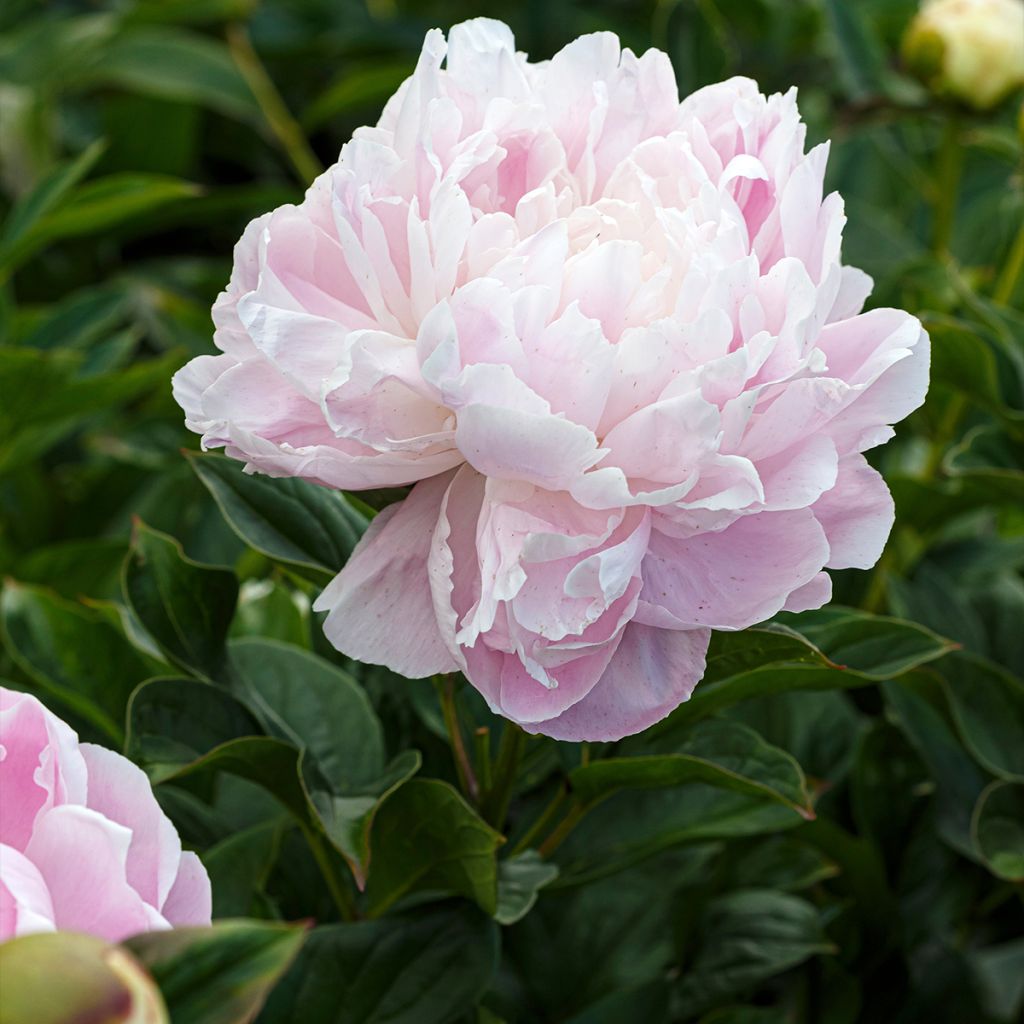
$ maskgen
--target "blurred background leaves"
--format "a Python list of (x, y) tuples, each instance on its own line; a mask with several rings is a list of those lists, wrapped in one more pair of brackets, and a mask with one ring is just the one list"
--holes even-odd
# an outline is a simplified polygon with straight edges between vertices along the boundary
[[(87, 738), (123, 749), (150, 772), (164, 808), (213, 875), (217, 916), (316, 923), (299, 953), (297, 931), (225, 932), (203, 946), (214, 985), (233, 941), (250, 943), (235, 965), (256, 987), (243, 1009), (179, 998), (187, 959), (176, 949), (133, 947), (155, 972), (174, 1022), (244, 1020), (284, 971), (259, 1020), (311, 1024), (669, 1020), (730, 1024), (1017, 1021), (1023, 998), (1024, 773), (1024, 176), (1019, 93), (984, 115), (934, 98), (900, 65), (899, 49), (915, 0), (536, 0), (417, 2), (394, 0), (9, 0), (0, 7), (0, 561), (0, 677), (40, 695)], [(835, 573), (837, 607), (714, 639), (707, 677), (692, 701), (648, 734), (613, 745), (560, 745), (503, 729), (471, 690), (416, 683), (340, 658), (326, 645), (310, 603), (351, 550), (374, 509), (302, 483), (246, 476), (219, 455), (197, 455), (168, 389), (172, 370), (211, 347), (210, 304), (229, 276), (231, 248), (252, 216), (294, 200), (412, 69), (425, 30), (481, 14), (506, 19), (531, 57), (544, 59), (579, 33), (611, 28), (633, 49), (667, 49), (683, 93), (735, 73), (756, 77), (766, 92), (797, 88), (811, 143), (832, 139), (828, 185), (846, 197), (845, 259), (876, 278), (872, 305), (898, 305), (921, 315), (934, 341), (931, 395), (877, 460), (897, 499), (897, 527), (874, 573)], [(471, 778), (456, 769), (447, 735), (453, 724)], [(252, 966), (263, 935), (279, 953)]]

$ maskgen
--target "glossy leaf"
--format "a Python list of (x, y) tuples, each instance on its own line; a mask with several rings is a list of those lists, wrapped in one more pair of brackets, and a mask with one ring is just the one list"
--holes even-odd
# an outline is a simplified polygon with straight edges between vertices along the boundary
[(837, 608), (828, 608), (821, 612), (779, 617), (780, 623), (737, 633), (713, 632), (706, 674), (689, 700), (651, 730), (655, 736), (716, 713), (747, 698), (785, 692), (857, 688), (892, 677), (944, 656), (956, 645), (913, 623)]
[(537, 899), (539, 891), (558, 877), (558, 866), (543, 860), (536, 851), (529, 850), (499, 862), (497, 907), (494, 916), (501, 925), (510, 925), (521, 919), (531, 910)]
[(497, 912), (498, 874), (496, 851), (504, 839), (482, 820), (453, 787), (437, 779), (413, 779), (394, 791), (383, 803), (373, 824), (372, 841), (375, 853), (370, 868), (367, 890), (370, 913), (377, 916), (412, 890), (436, 890), (458, 894), (474, 901), (490, 914)]
[(171, 661), (192, 673), (209, 678), (215, 677), (223, 671), (226, 657), (226, 638), (237, 600), (238, 585), (233, 573), (226, 569), (199, 564), (186, 557), (178, 543), (170, 537), (137, 521), (134, 531), (132, 545), (124, 570), (124, 590), (126, 599), (139, 620)]
[(126, 945), (151, 972), (162, 993), (173, 1021), (191, 1024), (248, 1024), (262, 1005), (269, 991), (295, 958), (305, 939), (304, 927), (289, 924), (239, 920), (217, 922), (212, 928), (190, 928), (145, 933), (129, 940)]
[(0, 599), (0, 632), (11, 655), (28, 675), (67, 706), (94, 724), (115, 742), (121, 742), (126, 705), (133, 689), (157, 669), (156, 663), (144, 656), (101, 614), (79, 603), (67, 601), (43, 589), (7, 581)]
[(92, 71), (92, 81), (121, 86), (137, 92), (173, 99), (196, 101), (231, 116), (259, 124), (262, 118), (259, 105), (223, 43), (195, 33), (167, 28), (140, 28), (122, 33), (108, 49), (102, 62)]
[(315, 582), (324, 583), (343, 566), (366, 526), (366, 520), (337, 493), (296, 478), (277, 479), (244, 473), (239, 463), (216, 454), (191, 454), (189, 458), (194, 471), (213, 496), (229, 525), (247, 544), (276, 561), (292, 567)]
[(737, 890), (712, 901), (705, 912), (700, 949), (693, 961), (685, 965), (676, 994), (678, 1006), (688, 1015), (695, 1015), (711, 1007), (748, 993), (755, 985), (816, 955), (832, 953), (835, 949), (825, 936), (818, 912), (812, 904), (791, 895), (764, 889)]
[(657, 788), (699, 782), (779, 802), (807, 817), (814, 815), (801, 768), (789, 754), (766, 743), (752, 730), (740, 724), (723, 720), (711, 720), (701, 723), (670, 752), (623, 758), (612, 758), (593, 761), (570, 772), (570, 783), (577, 798), (584, 804), (592, 804), (620, 788)]
[(498, 958), (498, 927), (483, 914), (467, 904), (448, 904), (388, 917), (379, 920), (321, 927), (312, 931), (299, 958), (273, 993), (259, 1024), (443, 1024), (471, 1010), (491, 980)]
[(1024, 683), (985, 660), (958, 653), (942, 669), (945, 688), (961, 737), (975, 759), (989, 771), (1004, 779), (1024, 781)]
[(1014, 782), (994, 782), (979, 797), (971, 823), (971, 830), (978, 850), (984, 862), (996, 876), (1012, 882), (1024, 882), (1024, 785)]

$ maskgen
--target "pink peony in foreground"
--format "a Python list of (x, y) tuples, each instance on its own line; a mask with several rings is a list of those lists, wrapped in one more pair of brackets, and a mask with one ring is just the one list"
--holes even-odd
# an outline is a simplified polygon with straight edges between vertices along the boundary
[(78, 742), (76, 734), (32, 696), (0, 687), (0, 941), (28, 933), (61, 929), (93, 934), (115, 942), (137, 933), (179, 925), (210, 924), (211, 894), (208, 876), (195, 853), (183, 852), (176, 831), (155, 800), (145, 773), (121, 755), (96, 745)]
[(781, 611), (819, 607), (831, 597), (827, 568), (869, 567), (878, 559), (894, 518), (886, 484), (860, 454), (893, 436), (891, 426), (920, 404), (927, 388), (928, 344), (918, 320), (896, 309), (860, 312), (872, 284), (864, 273), (840, 264), (843, 200), (822, 192), (828, 145), (806, 150), (794, 92), (766, 97), (746, 78), (707, 87), (679, 102), (670, 60), (657, 50), (637, 57), (606, 32), (579, 38), (546, 63), (529, 64), (502, 23), (478, 20), (427, 35), (416, 71), (388, 104), (377, 127), (360, 129), (299, 206), (285, 206), (251, 223), (236, 249), (233, 279), (214, 307), (218, 355), (196, 358), (175, 378), (175, 395), (207, 448), (221, 446), (251, 470), (349, 489), (416, 484), (408, 498), (378, 515), (348, 565), (320, 597), (328, 637), (344, 654), (416, 677), (461, 669), (495, 711), (533, 731), (568, 740), (609, 740), (644, 729), (687, 699), (703, 673), (710, 629), (739, 630)]

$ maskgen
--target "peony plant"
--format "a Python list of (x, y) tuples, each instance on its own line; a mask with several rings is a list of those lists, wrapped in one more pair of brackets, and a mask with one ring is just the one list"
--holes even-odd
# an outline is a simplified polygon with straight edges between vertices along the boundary
[(828, 144), (807, 150), (795, 92), (765, 97), (749, 79), (735, 78), (679, 99), (669, 58), (654, 49), (638, 58), (608, 32), (581, 37), (547, 62), (530, 64), (501, 22), (479, 19), (427, 35), (416, 70), (388, 103), (377, 127), (360, 129), (298, 206), (284, 206), (252, 222), (236, 248), (232, 280), (213, 308), (219, 354), (197, 357), (174, 377), (174, 394), (205, 448), (221, 447), (255, 471), (351, 490), (414, 485), (406, 498), (379, 513), (352, 558), (319, 599), (328, 638), (343, 654), (415, 677), (461, 670), (495, 711), (528, 730), (565, 740), (610, 740), (645, 729), (687, 699), (702, 676), (711, 629), (740, 630), (778, 613), (821, 607), (831, 596), (828, 569), (868, 568), (878, 560), (893, 521), (893, 499), (862, 453), (890, 439), (893, 425), (922, 403), (928, 382), (928, 339), (917, 319), (897, 309), (861, 311), (873, 282), (841, 261), (843, 201), (823, 190)]
[(144, 772), (122, 755), (92, 743), (80, 743), (74, 731), (30, 694), (0, 688), (0, 941), (31, 933), (64, 930), (87, 933), (115, 942), (138, 933), (175, 926), (210, 924), (211, 890), (208, 875), (196, 854), (183, 850), (176, 830), (157, 803)]

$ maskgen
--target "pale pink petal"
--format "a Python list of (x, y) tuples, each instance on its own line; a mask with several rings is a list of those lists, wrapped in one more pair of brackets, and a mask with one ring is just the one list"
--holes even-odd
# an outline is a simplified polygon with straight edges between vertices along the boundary
[(45, 882), (35, 865), (19, 851), (5, 844), (0, 844), (0, 942), (25, 934), (55, 930), (53, 903)]
[(36, 818), (50, 808), (65, 803), (85, 803), (87, 782), (87, 771), (74, 731), (49, 711), (33, 695), (2, 689), (5, 699), (0, 708), (0, 778), (3, 794), (0, 804), (0, 842), (23, 851), (31, 836)]
[(828, 603), (832, 595), (832, 583), (831, 578), (826, 572), (820, 572), (809, 582), (798, 588), (790, 593), (782, 610), (790, 612), (800, 612), (819, 608)]
[(126, 863), (132, 835), (129, 830), (108, 820), (97, 812), (80, 806), (65, 805), (49, 809), (38, 819), (25, 853), (39, 871), (51, 895), (57, 929), (86, 932), (115, 942), (160, 925), (160, 918), (128, 883)]
[(196, 853), (188, 851), (181, 854), (176, 878), (161, 908), (162, 916), (174, 927), (208, 925), (211, 919), (212, 899), (210, 880), (205, 868)]
[(855, 568), (865, 569), (873, 567), (881, 555), (895, 518), (895, 509), (892, 497), (881, 475), (869, 466), (862, 455), (854, 454), (841, 460), (836, 484), (813, 504), (811, 509), (824, 530), (830, 547), (830, 554), (827, 566), (834, 569)]
[(643, 570), (645, 588), (641, 599), (666, 611), (679, 626), (704, 626), (723, 629), (742, 629), (771, 617), (782, 608), (789, 594), (814, 578), (830, 557), (826, 535), (808, 509), (790, 511), (767, 512), (741, 518), (720, 533), (702, 534), (686, 539), (674, 539), (654, 530)]
[(418, 484), (404, 502), (387, 507), (373, 521), (341, 572), (319, 597), (313, 608), (329, 613), (323, 625), (327, 636), (337, 649), (357, 660), (386, 666), (413, 679), (457, 669), (439, 634), (427, 574), (427, 561), (445, 493), (451, 480), (451, 473)]
[(602, 677), (583, 699), (555, 718), (523, 726), (528, 730), (566, 741), (612, 741), (643, 730), (663, 718), (689, 697), (703, 674), (710, 633), (706, 628), (682, 631), (655, 628), (633, 623), (626, 630), (622, 640)]
[(181, 845), (176, 830), (155, 799), (149, 780), (143, 771), (122, 755), (87, 742), (80, 747), (89, 773), (87, 806), (112, 821), (130, 830), (132, 836), (126, 863), (127, 881), (149, 905), (160, 908), (174, 882), (181, 856)]

